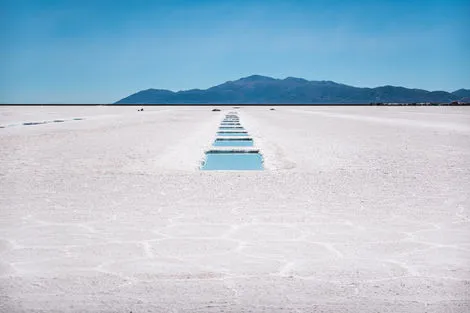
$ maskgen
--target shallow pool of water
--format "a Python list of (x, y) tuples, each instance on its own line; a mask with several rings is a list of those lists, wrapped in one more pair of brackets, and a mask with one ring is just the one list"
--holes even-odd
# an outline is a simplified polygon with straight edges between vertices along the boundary
[(33, 125), (37, 125), (46, 124), (49, 122), (45, 121), (41, 121), (43, 122), (25, 122), (22, 124), (26, 126)]
[(228, 140), (224, 139), (216, 139), (213, 144), (213, 146), (220, 146), (239, 147), (244, 147), (253, 146), (253, 140), (251, 139), (247, 140), (233, 139)]
[(241, 126), (220, 126), (219, 129), (222, 130), (243, 130), (245, 129)]
[(263, 160), (261, 154), (257, 153), (245, 153), (241, 152), (225, 153), (214, 153), (210, 152), (206, 154), (206, 159), (202, 165), (201, 170), (263, 170)]
[(248, 136), (248, 133), (240, 132), (217, 132), (217, 136)]

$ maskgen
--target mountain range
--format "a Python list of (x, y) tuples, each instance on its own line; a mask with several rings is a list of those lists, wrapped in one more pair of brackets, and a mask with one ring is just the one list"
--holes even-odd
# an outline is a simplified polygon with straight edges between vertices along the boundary
[(280, 79), (258, 75), (253, 75), (233, 81), (228, 81), (222, 84), (203, 90), (196, 89), (174, 92), (169, 90), (155, 89), (142, 90), (118, 101), (114, 104), (357, 104), (380, 103), (449, 103), (454, 101), (469, 102), (470, 98), (470, 89), (460, 89), (454, 92), (438, 91), (431, 91), (392, 86), (384, 86), (373, 88), (361, 88), (338, 83), (331, 81), (311, 81), (300, 78), (291, 77)]

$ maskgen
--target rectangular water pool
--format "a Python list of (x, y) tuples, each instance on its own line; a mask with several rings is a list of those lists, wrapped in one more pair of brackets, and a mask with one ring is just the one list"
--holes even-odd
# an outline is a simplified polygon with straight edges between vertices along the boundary
[(240, 126), (220, 126), (219, 129), (222, 130), (244, 130), (244, 127)]
[(213, 144), (213, 146), (220, 146), (239, 147), (244, 147), (253, 146), (253, 140), (251, 139), (246, 140), (240, 139), (228, 139), (230, 140), (224, 139), (216, 139)]
[(214, 153), (210, 152), (206, 154), (206, 158), (200, 170), (263, 170), (263, 160), (261, 154), (257, 153), (234, 152)]
[(217, 136), (248, 136), (248, 133), (244, 132), (217, 132)]

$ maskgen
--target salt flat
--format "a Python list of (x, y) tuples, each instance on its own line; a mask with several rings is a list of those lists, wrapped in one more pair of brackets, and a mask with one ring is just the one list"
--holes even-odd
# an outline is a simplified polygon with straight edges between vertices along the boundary
[(198, 169), (205, 150), (211, 147), (220, 121), (233, 108), (222, 108), (222, 112), (211, 112), (211, 107), (145, 107), (145, 112), (137, 112), (137, 107), (0, 107), (0, 125), (42, 120), (81, 117), (85, 120), (30, 126), (13, 126), (0, 129), (0, 312), (418, 312), (470, 312), (470, 108), (446, 107), (278, 107), (273, 112), (267, 107), (243, 107), (238, 110), (240, 118), (264, 156), (266, 170), (261, 172), (205, 172)]

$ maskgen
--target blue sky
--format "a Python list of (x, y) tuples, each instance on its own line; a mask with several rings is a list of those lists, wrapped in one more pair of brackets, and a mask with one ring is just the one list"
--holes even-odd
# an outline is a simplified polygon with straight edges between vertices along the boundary
[(220, 0), (0, 0), (0, 103), (111, 103), (139, 90), (151, 88), (168, 89), (175, 91), (196, 88), (204, 89), (214, 85), (254, 74), (283, 78), (291, 76), (315, 80), (329, 80), (361, 87), (374, 87), (384, 85), (399, 85), (407, 87), (449, 91), (470, 87), (470, 0), (375, 1), (325, 0), (256, 1), (252, 0), (225, 1)]

